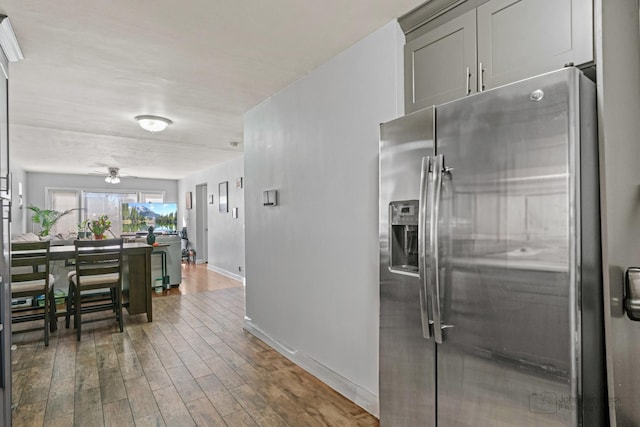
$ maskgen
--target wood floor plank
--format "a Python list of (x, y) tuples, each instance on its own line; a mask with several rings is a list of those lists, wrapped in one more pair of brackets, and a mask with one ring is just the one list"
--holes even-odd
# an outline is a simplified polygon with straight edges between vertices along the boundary
[(196, 425), (191, 416), (187, 408), (180, 397), (174, 386), (171, 386), (166, 388), (156, 390), (153, 392), (166, 425), (171, 426), (184, 427)]
[(197, 426), (202, 427), (221, 427), (226, 426), (226, 424), (221, 416), (207, 398), (202, 398), (186, 403), (186, 406)]
[(150, 387), (152, 391), (162, 388), (165, 388), (173, 385), (171, 380), (166, 371), (162, 368), (156, 369), (145, 370), (145, 375), (148, 381)]
[(43, 425), (46, 406), (46, 400), (33, 403), (25, 404), (20, 404), (12, 414), (13, 421), (12, 424), (13, 427), (30, 427)]
[(161, 414), (159, 412), (154, 414), (139, 418), (135, 418), (134, 420), (136, 427), (165, 427), (166, 425)]
[(73, 426), (74, 422), (74, 416), (75, 415), (71, 414), (66, 416), (58, 418), (51, 419), (49, 418), (45, 418), (44, 423), (44, 427), (66, 427)]
[(232, 394), (245, 410), (257, 423), (259, 425), (266, 425), (276, 427), (285, 427), (288, 425), (284, 420), (259, 394), (248, 385), (245, 384), (230, 391)]
[(101, 345), (96, 345), (96, 365), (98, 370), (109, 369), (113, 369), (118, 367), (118, 358), (113, 342), (109, 342)]
[(119, 401), (127, 398), (127, 393), (121, 371), (118, 367), (114, 368), (99, 370), (99, 380), (102, 402), (103, 405), (110, 403)]
[(54, 396), (48, 398), (47, 403), (45, 417), (47, 419), (53, 419), (62, 418), (69, 415), (74, 416), (74, 411), (75, 399), (74, 390), (72, 389), (70, 393), (64, 394), (57, 394)]
[(134, 421), (128, 399), (124, 399), (105, 404), (103, 405), (104, 421), (104, 426), (129, 427), (135, 427)]
[(52, 374), (52, 369), (42, 369), (38, 367), (34, 367), (29, 370), (21, 395), (20, 402), (22, 404), (29, 404), (37, 402), (46, 401), (48, 397)]
[(199, 335), (189, 338), (187, 341), (195, 353), (204, 361), (218, 356), (211, 346)]
[(160, 412), (155, 400), (153, 393), (145, 377), (143, 376), (125, 380), (125, 385), (129, 402), (131, 406), (132, 414), (135, 419), (141, 418), (158, 413)]
[(242, 410), (242, 411), (235, 412), (231, 414), (224, 417), (224, 421), (226, 422), (229, 427), (253, 427), (259, 425), (253, 420), (249, 414)]
[(49, 390), (49, 399), (54, 398), (58, 396), (70, 394), (71, 395), (75, 394), (75, 377), (69, 377), (61, 379), (52, 381), (51, 386)]
[(99, 387), (99, 376), (94, 353), (93, 358), (85, 357), (76, 361), (76, 371), (75, 376), (76, 390), (80, 391), (92, 389)]
[(120, 353), (118, 356), (118, 362), (120, 371), (124, 379), (129, 379), (139, 377), (144, 375), (144, 372), (136, 354), (135, 353), (131, 354)]
[(158, 370), (156, 369), (164, 370), (164, 367), (154, 349), (148, 350), (145, 349), (143, 352), (137, 352), (139, 362), (141, 367), (146, 372), (150, 370)]
[(53, 375), (53, 380), (59, 380), (71, 377), (75, 377), (75, 371), (76, 357), (75, 353), (68, 353), (60, 352), (57, 356), (54, 364)]
[(101, 397), (99, 388), (95, 388), (93, 389), (83, 390), (76, 394), (74, 409), (74, 426), (83, 427), (103, 426), (104, 424)]
[(230, 392), (225, 390), (223, 391), (207, 395), (207, 397), (221, 416), (225, 417), (229, 415), (239, 411), (244, 411), (240, 404)]
[(28, 378), (29, 373), (30, 369), (23, 369), (19, 370), (12, 370), (12, 406), (14, 407), (18, 405)]
[(189, 371), (193, 378), (197, 378), (209, 375), (212, 373), (210, 369), (207, 365), (198, 355), (191, 347), (187, 350), (179, 353), (178, 354), (184, 365)]
[(186, 367), (182, 366), (167, 369), (167, 373), (171, 379), (178, 393), (184, 402), (187, 402), (205, 397), (204, 393), (196, 381), (189, 372)]
[(229, 389), (235, 388), (239, 386), (244, 384), (244, 382), (236, 372), (220, 357), (216, 357), (205, 361), (205, 362), (210, 369), (213, 374)]

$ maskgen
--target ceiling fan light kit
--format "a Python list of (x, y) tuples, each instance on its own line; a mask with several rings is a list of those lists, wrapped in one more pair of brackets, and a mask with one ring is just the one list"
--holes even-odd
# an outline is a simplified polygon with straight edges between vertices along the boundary
[(165, 130), (172, 122), (171, 120), (163, 117), (151, 115), (140, 115), (135, 117), (140, 127), (150, 132), (159, 132)]
[(112, 167), (108, 169), (108, 174), (105, 178), (105, 182), (112, 184), (116, 184), (120, 183), (120, 181), (119, 168)]

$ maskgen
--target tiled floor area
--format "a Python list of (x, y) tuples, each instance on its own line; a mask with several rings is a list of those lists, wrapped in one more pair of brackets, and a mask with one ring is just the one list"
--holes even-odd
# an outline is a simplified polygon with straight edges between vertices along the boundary
[(377, 426), (375, 418), (316, 379), (243, 330), (244, 302), (243, 288), (236, 282), (207, 270), (205, 266), (183, 266), (184, 280), (180, 288), (153, 299), (154, 321), (148, 324), (145, 315), (125, 316), (125, 333), (118, 333), (115, 322), (97, 322), (83, 326), (82, 341), (78, 343), (72, 329), (64, 329), (64, 319), (59, 319), (58, 331), (52, 335), (49, 347), (43, 347), (42, 333), (14, 334), (14, 342), (18, 347), (12, 354), (14, 426), (262, 426)]

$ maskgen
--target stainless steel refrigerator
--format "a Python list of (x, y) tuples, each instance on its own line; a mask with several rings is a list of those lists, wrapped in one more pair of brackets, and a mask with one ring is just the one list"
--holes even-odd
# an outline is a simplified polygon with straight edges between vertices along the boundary
[(595, 86), (578, 69), (567, 68), (429, 108), (381, 125), (380, 160), (380, 418), (382, 426), (605, 426), (608, 418), (604, 354)]

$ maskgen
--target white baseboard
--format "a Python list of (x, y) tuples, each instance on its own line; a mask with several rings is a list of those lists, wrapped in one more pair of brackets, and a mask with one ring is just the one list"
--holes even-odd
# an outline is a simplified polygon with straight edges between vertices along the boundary
[(244, 283), (244, 277), (239, 275), (209, 264), (208, 263), (207, 269), (215, 272), (232, 279)]
[(293, 349), (279, 342), (267, 334), (257, 326), (252, 323), (250, 318), (245, 317), (244, 322), (244, 329), (259, 338), (287, 358), (344, 396), (363, 408), (374, 416), (379, 417), (379, 413), (378, 396), (360, 387), (338, 373), (309, 356), (298, 350)]

